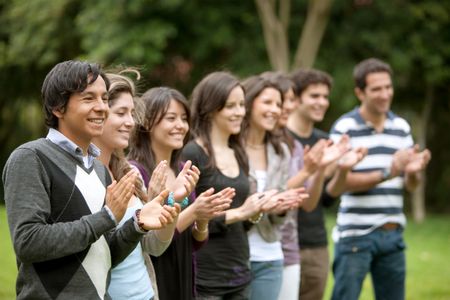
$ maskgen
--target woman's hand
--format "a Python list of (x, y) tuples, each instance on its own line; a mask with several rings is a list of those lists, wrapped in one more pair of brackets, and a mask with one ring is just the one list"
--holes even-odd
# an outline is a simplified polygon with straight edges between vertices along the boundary
[(145, 204), (141, 210), (139, 217), (139, 222), (142, 227), (147, 230), (152, 230), (161, 229), (174, 222), (181, 210), (180, 204), (175, 203), (173, 207), (163, 204), (168, 196), (169, 192), (168, 190), (163, 190), (159, 195), (152, 200)]
[(256, 193), (247, 198), (243, 205), (239, 209), (243, 215), (243, 219), (247, 219), (265, 211), (265, 207), (272, 208), (270, 200), (272, 196), (279, 192), (275, 189), (273, 190), (266, 191), (262, 193)]
[(269, 201), (266, 202), (263, 206), (263, 211), (274, 214), (283, 214), (288, 210), (300, 207), (304, 203), (302, 202), (309, 197), (309, 193), (305, 193), (305, 187), (300, 187), (302, 188), (291, 189), (281, 192), (271, 197)]
[(156, 167), (153, 172), (151, 176), (151, 178), (148, 184), (148, 198), (149, 200), (154, 198), (164, 190), (166, 186), (167, 176), (167, 161), (163, 159)]
[(185, 197), (189, 196), (194, 189), (199, 179), (200, 173), (199, 169), (196, 166), (195, 167), (189, 159), (184, 165), (183, 168), (169, 189), (174, 193), (174, 199), (178, 202), (182, 201)]
[(206, 221), (224, 214), (225, 210), (229, 208), (232, 201), (232, 199), (235, 195), (235, 189), (228, 187), (217, 193), (214, 193), (214, 189), (210, 188), (198, 196), (195, 200), (192, 205), (194, 209), (195, 219), (201, 221)]

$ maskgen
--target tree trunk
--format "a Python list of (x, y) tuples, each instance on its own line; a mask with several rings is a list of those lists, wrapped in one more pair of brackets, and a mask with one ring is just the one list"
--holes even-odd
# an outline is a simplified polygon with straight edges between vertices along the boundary
[(307, 17), (305, 22), (299, 42), (293, 65), (293, 69), (301, 68), (311, 68), (313, 65), (317, 55), (329, 18), (329, 16), (333, 0), (309, 0)]
[(289, 22), (290, 6), (286, 1), (291, 1), (289, 0), (281, 0), (280, 7), (280, 17), (277, 16), (276, 12), (277, 10), (275, 1), (261, 0), (255, 0), (260, 20), (261, 21), (266, 48), (270, 63), (273, 69), (286, 72), (289, 68), (289, 48), (287, 36), (287, 27)]
[[(433, 88), (429, 85), (427, 85), (425, 99), (425, 105), (420, 116), (420, 120), (418, 123), (418, 137), (417, 142), (423, 150), (426, 146), (427, 132), (428, 127), (427, 124), (429, 124), (433, 107), (434, 99), (434, 93)], [(414, 222), (419, 223), (423, 223), (426, 214), (425, 201), (426, 172), (427, 171), (423, 171), (421, 175), (422, 175), (422, 179), (418, 187), (413, 193), (411, 198), (412, 214)]]

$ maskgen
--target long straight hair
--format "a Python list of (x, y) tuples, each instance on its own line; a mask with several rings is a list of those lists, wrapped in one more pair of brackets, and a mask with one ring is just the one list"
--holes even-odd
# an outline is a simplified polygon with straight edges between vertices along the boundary
[[(131, 137), (130, 146), (130, 150), (128, 156), (129, 159), (134, 160), (141, 164), (150, 176), (157, 164), (155, 154), (152, 148), (152, 142), (150, 137), (150, 133), (153, 128), (160, 123), (167, 112), (171, 101), (173, 100), (181, 104), (185, 110), (187, 116), (189, 127), (190, 125), (190, 112), (187, 100), (179, 91), (168, 87), (156, 87), (147, 91), (141, 96), (136, 110), (137, 118), (137, 123)], [(170, 167), (176, 175), (179, 171), (179, 160), (182, 149), (177, 149), (172, 151), (171, 158)], [(189, 141), (189, 130), (183, 141), (184, 146)]]
[[(192, 122), (192, 130), (193, 136), (203, 141), (210, 159), (207, 168), (215, 168), (217, 164), (212, 145), (211, 139), (212, 119), (214, 113), (223, 109), (231, 92), (235, 87), (239, 87), (243, 88), (238, 79), (230, 73), (221, 71), (223, 72), (214, 72), (209, 74), (200, 81), (194, 89), (191, 100)], [(242, 143), (241, 134), (239, 133), (229, 137), (228, 143), (229, 147), (233, 149), (238, 163), (243, 169), (246, 174), (248, 174), (249, 167), (246, 153)]]

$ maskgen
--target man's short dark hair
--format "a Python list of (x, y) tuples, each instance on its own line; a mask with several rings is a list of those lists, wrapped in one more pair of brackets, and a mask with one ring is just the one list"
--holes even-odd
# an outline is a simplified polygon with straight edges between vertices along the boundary
[(355, 83), (355, 86), (361, 90), (364, 90), (367, 84), (366, 80), (368, 74), (372, 73), (387, 72), (392, 77), (393, 72), (389, 64), (379, 59), (374, 58), (370, 58), (362, 61), (355, 66), (353, 71), (353, 75)]
[(317, 84), (323, 84), (327, 86), (331, 90), (333, 80), (331, 76), (327, 73), (319, 70), (313, 69), (299, 69), (291, 73), (290, 77), (294, 85), (294, 92), (297, 97), (301, 95), (310, 85)]
[(81, 61), (75, 61), (72, 60), (59, 63), (48, 73), (43, 83), (41, 91), (45, 115), (45, 122), (48, 127), (53, 128), (58, 128), (58, 118), (53, 114), (53, 110), (57, 110), (64, 112), (67, 106), (70, 96), (74, 93), (81, 92), (85, 90), (89, 84), (95, 82), (99, 75), (103, 78), (106, 84), (106, 89), (109, 90), (109, 82), (106, 76), (102, 71), (100, 65)]

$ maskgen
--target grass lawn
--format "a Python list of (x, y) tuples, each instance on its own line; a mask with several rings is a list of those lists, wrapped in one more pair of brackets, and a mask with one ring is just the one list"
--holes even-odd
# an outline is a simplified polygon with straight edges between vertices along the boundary
[[(405, 238), (407, 245), (407, 269), (406, 298), (411, 300), (416, 299), (450, 299), (450, 261), (449, 257), (450, 251), (450, 216), (435, 216), (428, 216), (424, 224), (420, 225), (410, 222), (405, 232)], [(4, 206), (0, 205), (0, 279), (0, 300), (15, 299), (15, 281), (17, 273), (15, 259), (9, 234)], [(370, 279), (371, 278), (367, 277), (364, 286), (361, 299), (373, 299), (373, 294)], [(330, 273), (325, 299), (329, 299), (332, 286), (332, 277)], [(327, 227), (330, 228), (334, 225), (334, 215), (327, 215)]]
[[(446, 215), (435, 215), (427, 217), (426, 221), (422, 224), (415, 224), (410, 219), (405, 231), (404, 237), (407, 247), (406, 255), (407, 263), (406, 292), (406, 299), (410, 300), (429, 299), (435, 300), (446, 299), (450, 299), (450, 259), (448, 258), (450, 254), (450, 216)], [(362, 293), (360, 299), (374, 299), (370, 276), (367, 276), (364, 283)], [(332, 274), (330, 274), (328, 280), (326, 292), (324, 299), (330, 299), (333, 282)], [(327, 227), (330, 233), (332, 228), (335, 224), (335, 215), (327, 215)], [(332, 262), (333, 254), (332, 245), (330, 248), (330, 259)]]

